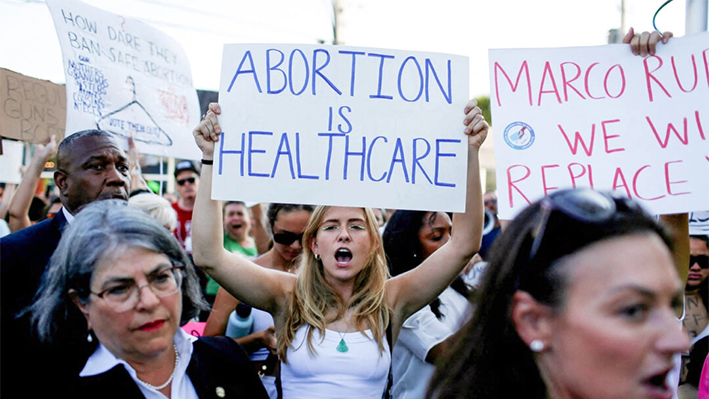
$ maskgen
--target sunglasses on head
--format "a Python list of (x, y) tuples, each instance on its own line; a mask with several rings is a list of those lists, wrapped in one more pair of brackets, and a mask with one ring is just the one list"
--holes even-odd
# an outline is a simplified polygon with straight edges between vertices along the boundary
[(194, 184), (196, 180), (196, 178), (194, 177), (188, 177), (190, 178), (181, 179), (176, 181), (176, 182), (179, 186), (183, 186), (185, 183), (189, 182), (190, 184)]
[(695, 263), (699, 265), (701, 269), (708, 269), (709, 267), (709, 255), (699, 255), (695, 256), (690, 256), (689, 264), (691, 268)]
[(574, 221), (582, 224), (597, 225), (622, 218), (624, 213), (641, 212), (640, 208), (633, 202), (625, 198), (616, 198), (608, 194), (589, 189), (577, 189), (563, 190), (555, 192), (543, 199), (540, 205), (542, 214), (536, 226), (531, 232), (534, 238), (528, 259), (528, 264), (532, 262), (537, 255), (545, 237), (551, 215), (558, 211)]
[(297, 234), (290, 232), (286, 232), (280, 233), (274, 233), (273, 238), (274, 242), (284, 245), (291, 245), (295, 241), (301, 241), (304, 233)]

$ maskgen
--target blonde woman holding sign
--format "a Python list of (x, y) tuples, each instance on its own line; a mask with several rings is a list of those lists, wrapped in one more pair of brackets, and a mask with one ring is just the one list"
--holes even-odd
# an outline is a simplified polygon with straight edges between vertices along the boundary
[(471, 100), (465, 108), (464, 122), (468, 148), (466, 212), (454, 215), (452, 239), (414, 270), (390, 279), (381, 240), (373, 213), (370, 209), (320, 206), (312, 214), (303, 236), (303, 252), (297, 276), (263, 268), (241, 257), (230, 254), (221, 247), (222, 220), (218, 201), (211, 200), (212, 178), (212, 161), (221, 130), (217, 116), (222, 112), (218, 104), (210, 104), (210, 111), (192, 134), (203, 153), (203, 173), (193, 218), (194, 260), (225, 289), (237, 298), (273, 315), (278, 338), (278, 351), (281, 362), (281, 384), (284, 398), (381, 398), (386, 388), (390, 365), (390, 348), (395, 342), (403, 323), (408, 317), (438, 296), (462, 270), (479, 247), (482, 233), (483, 213), (478, 154), (489, 128), (475, 100)]

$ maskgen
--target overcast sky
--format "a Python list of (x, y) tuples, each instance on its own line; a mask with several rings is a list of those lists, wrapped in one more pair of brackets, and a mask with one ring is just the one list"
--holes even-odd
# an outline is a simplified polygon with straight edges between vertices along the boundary
[[(487, 95), (489, 91), (487, 50), (493, 48), (552, 47), (602, 45), (607, 43), (608, 30), (621, 26), (621, 0), (428, 0), (341, 0), (344, 9), (342, 40), (348, 45), (452, 53), (470, 57), (471, 96)], [(141, 20), (170, 35), (180, 42), (190, 61), (196, 89), (217, 90), (219, 85), (222, 44), (227, 43), (305, 43), (332, 42), (332, 2), (328, 0), (173, 0), (85, 0), (89, 4), (125, 16)], [(45, 3), (38, 0), (0, 0), (0, 66), (33, 77), (64, 83), (61, 53), (52, 20)], [(639, 30), (652, 30), (652, 16), (664, 0), (625, 0), (625, 28), (632, 26)], [(685, 33), (685, 0), (674, 0), (659, 13), (657, 24), (659, 29), (674, 31), (677, 37)]]

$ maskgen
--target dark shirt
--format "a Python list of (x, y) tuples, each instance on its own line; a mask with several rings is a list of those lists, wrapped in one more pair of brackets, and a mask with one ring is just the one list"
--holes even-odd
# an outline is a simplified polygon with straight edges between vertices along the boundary
[(0, 238), (0, 314), (1, 318), (0, 343), (0, 397), (11, 398), (20, 395), (32, 397), (52, 397), (53, 388), (61, 384), (69, 384), (71, 376), (77, 376), (95, 345), (89, 344), (86, 339), (87, 333), (87, 324), (82, 314), (77, 310), (68, 314), (70, 328), (64, 331), (58, 331), (54, 338), (61, 344), (50, 347), (39, 343), (30, 328), (29, 315), (17, 318), (18, 313), (31, 304), (40, 285), (43, 274), (61, 238), (61, 233), (68, 223), (62, 211), (52, 218)]
[[(268, 395), (262, 383), (243, 348), (230, 338), (226, 337), (203, 337), (193, 343), (193, 354), (187, 369), (187, 373), (199, 398), (243, 398), (268, 399)], [(140, 399), (145, 398), (139, 388), (122, 365), (117, 365), (107, 372), (93, 376), (80, 378), (77, 384), (55, 392), (53, 397), (69, 397), (73, 399), (91, 399), (95, 398), (110, 399)]]

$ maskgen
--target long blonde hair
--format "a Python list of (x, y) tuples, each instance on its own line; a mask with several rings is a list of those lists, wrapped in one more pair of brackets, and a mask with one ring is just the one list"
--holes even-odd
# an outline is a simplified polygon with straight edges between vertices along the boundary
[[(384, 250), (375, 217), (370, 208), (364, 208), (366, 226), (372, 247), (364, 267), (357, 276), (354, 283), (354, 293), (346, 304), (326, 282), (322, 264), (314, 255), (310, 247), (310, 243), (314, 240), (329, 206), (318, 206), (311, 216), (304, 232), (301, 258), (294, 293), (290, 300), (285, 322), (278, 339), (278, 351), (281, 359), (285, 364), (287, 348), (294, 348), (292, 343), (298, 328), (306, 324), (312, 327), (307, 334), (307, 343), (309, 352), (315, 355), (315, 349), (312, 343), (314, 329), (318, 329), (323, 337), (327, 324), (343, 316), (349, 308), (353, 308), (353, 317), (360, 332), (364, 333), (365, 327), (369, 326), (381, 352), (384, 351), (384, 337), (390, 318), (389, 309), (385, 300), (385, 284), (389, 276)], [(336, 316), (330, 320), (325, 316), (331, 307), (337, 308)]]

